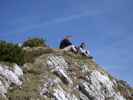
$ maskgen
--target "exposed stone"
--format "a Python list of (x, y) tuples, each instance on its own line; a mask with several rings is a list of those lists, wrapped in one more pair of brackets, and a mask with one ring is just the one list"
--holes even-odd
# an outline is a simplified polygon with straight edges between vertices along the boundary
[(56, 56), (49, 56), (48, 59), (47, 63), (49, 67), (52, 71), (53, 72), (59, 77), (60, 77), (62, 81), (66, 84), (73, 84), (72, 80), (68, 77), (66, 70), (68, 69), (68, 66), (63, 57), (59, 56), (60, 57)]
[(60, 85), (57, 85), (57, 89), (56, 87), (54, 90), (53, 96), (57, 99), (55, 100), (79, 100), (76, 96), (71, 94), (64, 91)]
[(66, 54), (68, 53), (58, 50), (54, 51), (53, 49), (33, 48), (25, 48), (25, 51), (32, 55), (29, 57), (28, 54), (25, 56), (28, 56), (28, 60), (32, 59), (31, 56), (35, 58), (30, 62), (25, 63), (22, 67), (22, 68), (16, 64), (13, 64), (13, 67), (2, 64), (0, 64), (0, 96), (1, 96), (7, 99), (4, 100), (17, 100), (19, 99), (14, 99), (16, 96), (20, 98), (23, 97), (21, 100), (133, 100), (132, 94), (132, 88), (127, 85), (124, 81), (119, 81), (115, 78), (113, 77), (109, 74), (93, 61), (92, 60), (82, 56), (71, 53)]
[(23, 72), (21, 68), (16, 64), (14, 64), (13, 68), (13, 72), (10, 68), (10, 66), (2, 65), (0, 65), (0, 78), (1, 76), (0, 81), (0, 95), (5, 96), (6, 93), (7, 95), (8, 89), (9, 89), (11, 84), (13, 84), (20, 87), (22, 85), (22, 81), (19, 79), (23, 77)]
[(89, 99), (96, 100), (106, 100), (108, 98), (113, 98), (113, 100), (125, 100), (125, 98), (123, 97), (118, 93), (114, 90), (114, 85), (112, 81), (110, 80), (108, 76), (104, 75), (103, 75), (99, 72), (95, 70), (88, 76), (86, 76), (86, 80), (82, 80), (80, 84), (80, 91), (86, 95)]

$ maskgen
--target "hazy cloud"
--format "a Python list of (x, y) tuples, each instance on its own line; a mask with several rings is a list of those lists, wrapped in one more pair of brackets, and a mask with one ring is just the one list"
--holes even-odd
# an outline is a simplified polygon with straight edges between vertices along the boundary
[[(75, 14), (67, 16), (56, 18), (54, 18), (48, 21), (44, 21), (46, 20), (40, 22), (39, 24), (39, 19), (37, 23), (37, 21), (30, 23), (26, 25), (25, 24), (23, 25), (24, 24), (20, 25), (21, 27), (18, 26), (16, 30), (13, 31), (19, 32), (17, 31), (22, 32), (23, 32), (38, 28), (39, 28), (46, 25), (57, 24), (64, 23), (70, 21), (76, 20), (82, 18), (83, 17), (96, 16), (100, 14), (102, 14), (102, 12), (100, 11), (87, 11), (79, 14)], [(23, 20), (23, 21), (26, 20), (26, 16)]]

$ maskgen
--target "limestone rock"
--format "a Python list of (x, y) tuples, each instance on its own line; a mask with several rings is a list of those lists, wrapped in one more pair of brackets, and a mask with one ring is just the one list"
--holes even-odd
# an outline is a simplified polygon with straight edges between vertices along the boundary
[(29, 59), (26, 61), (31, 61), (26, 63), (22, 66), (18, 66), (17, 64), (13, 64), (13, 67), (2, 64), (0, 64), (0, 95), (7, 99), (8, 100), (19, 100), (21, 97), (21, 100), (133, 100), (133, 90), (128, 84), (113, 77), (98, 65), (97, 65), (95, 61), (87, 58), (81, 55), (74, 54), (70, 52), (64, 52), (60, 50), (37, 48), (26, 48), (23, 50), (27, 51), (26, 55)]

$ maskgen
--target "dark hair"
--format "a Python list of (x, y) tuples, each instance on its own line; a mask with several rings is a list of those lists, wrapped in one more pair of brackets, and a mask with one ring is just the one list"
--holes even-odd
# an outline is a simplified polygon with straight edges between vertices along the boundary
[(82, 48), (86, 47), (86, 46), (85, 42), (81, 42), (80, 47)]

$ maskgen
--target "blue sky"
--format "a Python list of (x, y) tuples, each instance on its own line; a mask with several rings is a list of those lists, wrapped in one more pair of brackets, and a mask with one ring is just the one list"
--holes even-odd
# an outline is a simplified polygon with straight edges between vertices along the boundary
[(133, 0), (0, 0), (0, 40), (6, 40), (12, 42), (22, 42), (29, 37), (40, 37), (47, 38), (47, 41), (50, 46), (56, 48), (58, 47), (60, 41), (64, 35), (73, 35), (73, 42), (76, 46), (82, 41), (86, 42), (91, 51), (92, 54), (98, 63), (115, 76), (119, 78), (128, 81), (133, 87), (133, 60), (132, 62), (133, 56), (133, 45), (132, 47), (133, 39)]

